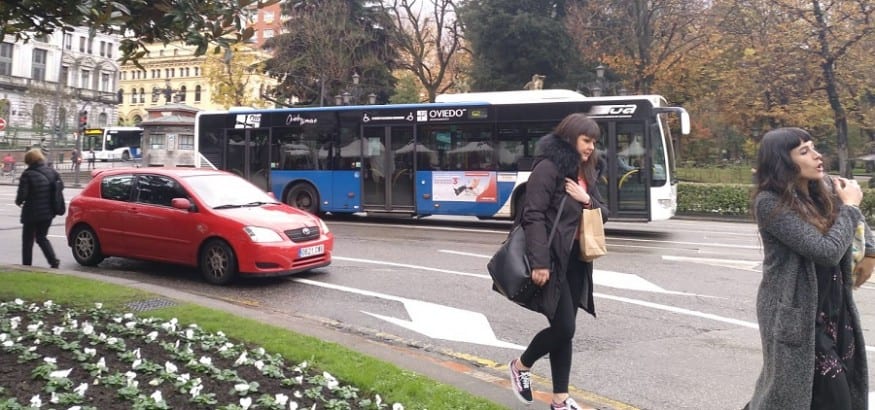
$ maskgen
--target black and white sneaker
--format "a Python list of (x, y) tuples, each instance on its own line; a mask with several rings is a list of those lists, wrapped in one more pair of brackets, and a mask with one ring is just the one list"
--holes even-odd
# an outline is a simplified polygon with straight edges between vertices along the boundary
[(575, 400), (570, 397), (568, 397), (562, 404), (558, 404), (554, 402), (551, 405), (551, 410), (582, 410), (582, 408), (577, 404)]
[(531, 375), (530, 371), (521, 370), (517, 370), (516, 364), (518, 359), (514, 359), (509, 364), (509, 372), (511, 388), (517, 398), (522, 402), (526, 404), (530, 404), (533, 402), (531, 386)]

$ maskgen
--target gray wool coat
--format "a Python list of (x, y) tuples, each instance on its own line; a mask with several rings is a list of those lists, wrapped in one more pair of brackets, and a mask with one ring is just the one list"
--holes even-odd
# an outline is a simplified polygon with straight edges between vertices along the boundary
[[(865, 346), (857, 308), (854, 301), (851, 278), (851, 247), (855, 225), (864, 217), (857, 207), (841, 205), (835, 224), (824, 234), (793, 211), (781, 207), (778, 194), (763, 191), (757, 195), (754, 202), (764, 255), (762, 280), (758, 292), (756, 306), (763, 353), (763, 366), (755, 386), (755, 391), (748, 406), (751, 410), (766, 409), (782, 410), (789, 409), (809, 409), (811, 405), (813, 379), (815, 368), (815, 319), (818, 307), (815, 263), (828, 266), (840, 266), (845, 286), (845, 296), (850, 304), (851, 320), (853, 324), (856, 353), (853, 358), (856, 373), (848, 375), (853, 409), (867, 410), (868, 376)], [(872, 248), (872, 233), (866, 228), (867, 255), (875, 254)]]

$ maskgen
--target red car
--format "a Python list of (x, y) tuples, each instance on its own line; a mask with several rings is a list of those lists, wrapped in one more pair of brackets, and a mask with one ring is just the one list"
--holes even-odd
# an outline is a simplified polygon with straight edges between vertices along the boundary
[(279, 202), (269, 195), (244, 179), (228, 172), (190, 168), (127, 168), (94, 171), (92, 179), (79, 195), (70, 200), (66, 223), (66, 237), (75, 259), (80, 265), (91, 266), (99, 264), (105, 257), (114, 256), (171, 263), (198, 267), (208, 282), (225, 285), (240, 274), (259, 276), (287, 275), (329, 265), (335, 237), (321, 218)]

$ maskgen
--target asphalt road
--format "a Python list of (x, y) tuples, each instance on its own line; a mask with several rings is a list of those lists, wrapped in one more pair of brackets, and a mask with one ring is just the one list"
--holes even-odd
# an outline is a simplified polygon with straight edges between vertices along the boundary
[[(571, 382), (576, 395), (605, 408), (690, 409), (740, 409), (751, 394), (761, 361), (754, 302), (760, 275), (761, 247), (752, 223), (675, 219), (651, 224), (608, 223), (608, 255), (596, 261), (596, 319), (584, 314), (579, 315)], [(298, 315), (332, 323), (339, 328), (413, 349), (421, 349), (461, 358), (483, 368), (497, 370), (520, 350), (546, 322), (542, 316), (517, 307), (491, 291), (485, 263), (507, 232), (507, 222), (484, 223), (468, 218), (427, 219), (419, 221), (327, 218), (337, 238), (333, 265), (303, 275), (269, 280), (245, 280), (227, 287), (208, 286), (193, 269), (114, 258), (110, 258), (97, 268), (77, 267), (64, 241), (62, 219), (57, 219), (49, 234), (64, 268), (130, 278), (283, 314)], [(18, 210), (13, 204), (14, 186), (0, 186), (0, 244), (0, 256), (6, 261), (20, 261)], [(856, 292), (867, 339), (875, 341), (871, 328), (875, 320), (875, 284)], [(549, 365), (544, 359), (534, 367), (537, 387), (549, 390)], [(45, 263), (35, 248), (35, 264)]]

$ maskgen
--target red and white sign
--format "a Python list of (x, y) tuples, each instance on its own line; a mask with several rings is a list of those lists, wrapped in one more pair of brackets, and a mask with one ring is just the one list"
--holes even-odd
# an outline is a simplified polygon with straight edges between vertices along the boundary
[(0, 119), (0, 131), (2, 131), (6, 129), (7, 123), (5, 119), (1, 118)]

